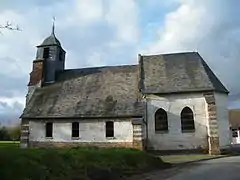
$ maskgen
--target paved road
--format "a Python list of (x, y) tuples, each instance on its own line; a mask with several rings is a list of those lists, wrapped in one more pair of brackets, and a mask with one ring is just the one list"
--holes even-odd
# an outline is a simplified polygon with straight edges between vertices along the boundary
[(189, 166), (180, 170), (176, 174), (171, 177), (165, 178), (167, 180), (218, 180), (240, 180), (240, 156), (236, 156), (234, 157), (230, 157), (211, 160), (197, 163), (191, 166)]
[(205, 161), (194, 163), (193, 163), (179, 167), (174, 168), (161, 171), (158, 171), (143, 175), (137, 176), (129, 180), (240, 180), (240, 156), (235, 156), (233, 157), (228, 157), (216, 159)]

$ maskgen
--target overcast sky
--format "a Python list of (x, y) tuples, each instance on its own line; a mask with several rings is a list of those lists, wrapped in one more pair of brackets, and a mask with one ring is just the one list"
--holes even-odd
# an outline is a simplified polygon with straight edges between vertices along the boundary
[(66, 68), (79, 68), (89, 66), (116, 65), (137, 63), (137, 54), (153, 54), (186, 51), (198, 51), (207, 62), (214, 72), (231, 92), (229, 107), (234, 108), (240, 107), (240, 83), (238, 79), (240, 76), (240, 18), (239, 13), (240, 1), (236, 0), (123, 0), (37, 0), (2, 0), (0, 3), (0, 23), (4, 24), (7, 20), (20, 26), (22, 30), (21, 32), (3, 31), (0, 37), (0, 62), (1, 66), (0, 77), (0, 121), (12, 120), (20, 114), (24, 106), (29, 76), (36, 53), (36, 48), (51, 31), (52, 17), (56, 16), (56, 34), (67, 54), (66, 63)]

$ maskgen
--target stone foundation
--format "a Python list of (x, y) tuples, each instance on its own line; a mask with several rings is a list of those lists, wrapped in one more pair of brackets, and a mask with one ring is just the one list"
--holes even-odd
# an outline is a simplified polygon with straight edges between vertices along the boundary
[(103, 148), (120, 147), (131, 148), (135, 148), (132, 142), (44, 142), (30, 141), (29, 143), (29, 147), (33, 147), (48, 148), (54, 147), (58, 148), (80, 147), (98, 147)]

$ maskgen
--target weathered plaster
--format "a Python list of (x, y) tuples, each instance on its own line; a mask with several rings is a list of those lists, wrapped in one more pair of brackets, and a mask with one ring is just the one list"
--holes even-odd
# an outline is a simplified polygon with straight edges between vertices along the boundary
[(220, 149), (221, 149), (229, 147), (230, 143), (230, 129), (228, 113), (227, 105), (228, 101), (228, 96), (227, 94), (219, 93), (214, 93), (216, 104), (217, 119), (218, 125), (218, 130)]
[[(202, 93), (190, 93), (186, 94), (176, 94), (160, 96), (150, 95), (147, 96), (148, 102), (148, 106), (147, 104), (148, 110), (147, 114), (148, 128), (148, 148), (155, 150), (170, 150), (193, 149), (206, 149), (208, 145), (207, 136), (207, 119), (206, 102), (202, 94)], [(193, 132), (183, 133), (181, 130), (181, 119), (180, 114), (182, 110), (186, 106), (190, 107), (194, 113), (195, 131)], [(169, 128), (168, 132), (155, 132), (154, 121), (154, 115), (157, 109), (162, 108), (167, 112)]]
[[(72, 131), (71, 126), (71, 120), (66, 121), (65, 122), (61, 121), (57, 121), (53, 122), (53, 138), (46, 138), (45, 135), (45, 121), (30, 121), (30, 135), (29, 140), (31, 141), (48, 142), (70, 142), (68, 143), (75, 142), (132, 142), (133, 140), (133, 126), (131, 122), (131, 120), (115, 120), (114, 123), (114, 138), (106, 138), (105, 135), (105, 121), (103, 120), (83, 120), (79, 121), (80, 123), (80, 136), (81, 137), (72, 139), (71, 134)], [(72, 122), (75, 121), (77, 120), (72, 120)]]

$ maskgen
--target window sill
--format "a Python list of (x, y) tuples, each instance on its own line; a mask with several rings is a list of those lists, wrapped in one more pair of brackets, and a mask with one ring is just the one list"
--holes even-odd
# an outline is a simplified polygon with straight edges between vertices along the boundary
[(52, 137), (45, 137), (45, 139), (49, 139), (50, 140), (54, 138)]
[(185, 133), (195, 133), (195, 130), (183, 130), (180, 132)]
[(116, 139), (115, 137), (106, 137), (107, 140), (111, 140)]
[(82, 138), (78, 137), (73, 137), (70, 139), (75, 140), (80, 140)]
[(155, 130), (155, 134), (166, 134), (170, 132), (167, 130)]

